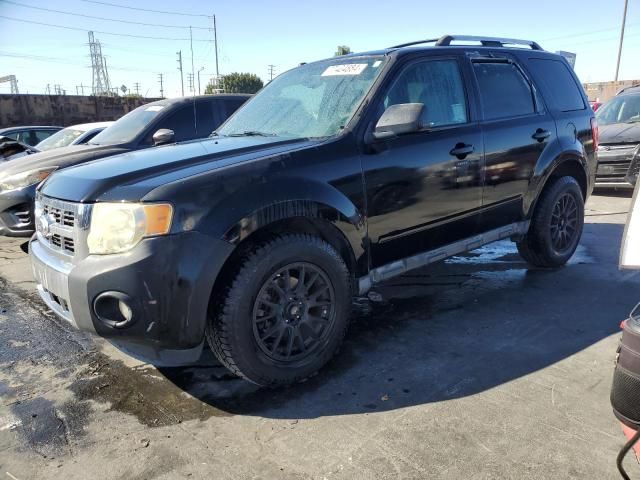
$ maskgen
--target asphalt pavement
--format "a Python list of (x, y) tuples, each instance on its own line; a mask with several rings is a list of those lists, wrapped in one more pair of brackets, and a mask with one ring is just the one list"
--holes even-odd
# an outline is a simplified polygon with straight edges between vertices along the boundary
[[(354, 320), (342, 351), (319, 375), (301, 384), (281, 389), (261, 389), (234, 377), (207, 355), (198, 367), (159, 369), (130, 359), (105, 342), (77, 332), (48, 312), (35, 294), (23, 239), (0, 239), (0, 479), (174, 479), (178, 478), (343, 479), (616, 479), (615, 455), (625, 441), (608, 402), (620, 322), (640, 299), (640, 274), (618, 270), (619, 248), (631, 196), (605, 192), (592, 197), (587, 205), (585, 231), (580, 247), (567, 267), (554, 271), (529, 269), (510, 242), (500, 242), (398, 278), (378, 289), (389, 302)], [(631, 472), (640, 477), (640, 467), (628, 458)]]

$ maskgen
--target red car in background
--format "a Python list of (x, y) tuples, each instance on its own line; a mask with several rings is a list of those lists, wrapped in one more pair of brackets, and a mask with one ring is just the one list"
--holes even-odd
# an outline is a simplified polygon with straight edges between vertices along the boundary
[(602, 106), (603, 102), (598, 101), (600, 100), (597, 100), (593, 101), (589, 101), (589, 103), (594, 112), (597, 111), (600, 106)]

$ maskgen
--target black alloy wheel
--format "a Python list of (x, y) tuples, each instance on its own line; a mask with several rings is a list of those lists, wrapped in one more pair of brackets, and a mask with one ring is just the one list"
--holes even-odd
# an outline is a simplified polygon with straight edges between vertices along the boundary
[(564, 193), (557, 201), (552, 212), (550, 225), (551, 237), (553, 247), (558, 253), (562, 253), (572, 246), (578, 229), (578, 208), (574, 196), (568, 193)]
[(295, 363), (304, 359), (315, 351), (318, 346), (323, 344), (335, 321), (335, 291), (325, 272), (318, 266), (304, 261), (287, 265), (280, 269), (263, 284), (257, 296), (253, 309), (253, 330), (255, 341), (265, 355), (277, 362)]

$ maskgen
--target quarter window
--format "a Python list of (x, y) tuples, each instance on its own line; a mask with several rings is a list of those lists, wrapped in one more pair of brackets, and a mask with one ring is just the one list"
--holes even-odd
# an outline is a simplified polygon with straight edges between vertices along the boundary
[(530, 85), (518, 68), (512, 63), (498, 63), (474, 62), (474, 70), (478, 83), (485, 120), (516, 117), (535, 113), (535, 107), (533, 93)]
[(586, 109), (580, 89), (569, 69), (567, 65), (561, 61), (533, 58), (529, 60), (529, 66), (534, 79), (543, 91), (548, 102), (552, 102), (553, 107), (562, 112), (581, 110)]
[(391, 105), (407, 103), (423, 103), (422, 125), (427, 128), (467, 123), (467, 109), (463, 81), (461, 77), (458, 65), (455, 60), (435, 60), (420, 62), (410, 66), (402, 71), (389, 90), (384, 100), (385, 109)]

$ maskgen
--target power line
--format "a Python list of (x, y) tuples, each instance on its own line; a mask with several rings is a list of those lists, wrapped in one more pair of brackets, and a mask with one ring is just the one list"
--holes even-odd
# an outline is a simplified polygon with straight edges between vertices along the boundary
[(123, 5), (106, 2), (94, 0), (82, 0), (84, 2), (105, 5), (114, 7), (147, 12), (166, 14), (173, 15), (177, 15), (195, 17), (204, 17), (209, 18), (209, 15), (199, 14), (194, 14), (179, 12), (173, 12), (140, 8), (127, 6)]
[[(543, 41), (547, 41), (567, 38), (571, 38), (581, 36), (589, 36), (597, 33), (601, 33), (619, 30), (620, 27), (612, 27), (610, 28), (587, 31), (579, 33), (569, 34), (554, 37), (542, 38), (538, 40)], [(633, 26), (637, 26), (639, 24), (627, 24), (627, 27)]]
[[(15, 58), (53, 63), (63, 64), (82, 67), (86, 68), (92, 66), (88, 64), (69, 61), (64, 58), (56, 57), (51, 57), (35, 55), (21, 54), (17, 54), (9, 52), (0, 51), (0, 57), (6, 57)], [(123, 67), (116, 67), (110, 65), (109, 70), (115, 70), (131, 72), (152, 73), (156, 72), (152, 70), (134, 69)]]
[[(161, 24), (146, 23), (110, 18), (83, 14), (58, 10), (42, 7), (33, 6), (10, 0), (3, 0), (3, 3), (16, 5), (21, 7), (50, 12), (55, 13), (99, 20), (117, 22), (121, 23), (154, 27), (171, 28), (186, 29), (191, 28), (188, 26), (184, 26)], [(209, 27), (192, 27), (193, 29), (206, 30), (211, 30)]]
[[(138, 38), (156, 40), (179, 41), (189, 41), (189, 38), (180, 38), (158, 37), (137, 35), (118, 33), (93, 30), (94, 32), (103, 35), (119, 36), (121, 37)], [(81, 28), (46, 23), (28, 20), (20, 19), (8, 16), (0, 15), (0, 18), (19, 22), (51, 27), (77, 31), (88, 32), (89, 30)], [(211, 40), (195, 39), (192, 41), (205, 42), (211, 42)]]

